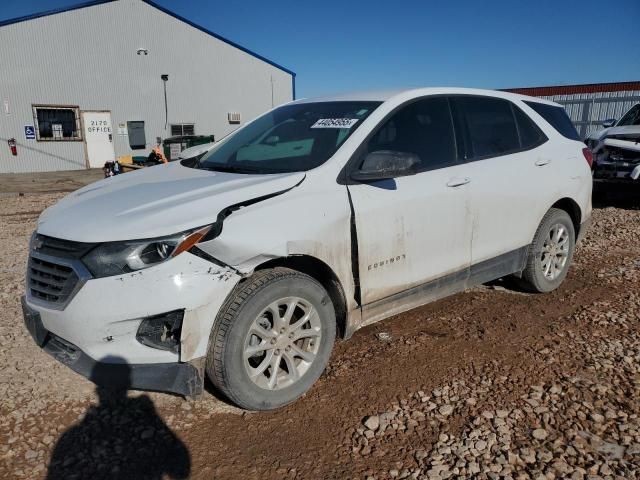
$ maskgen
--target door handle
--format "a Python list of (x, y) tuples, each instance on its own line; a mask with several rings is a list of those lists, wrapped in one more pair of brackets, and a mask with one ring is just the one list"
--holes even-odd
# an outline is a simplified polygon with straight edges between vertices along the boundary
[(450, 179), (448, 183), (447, 184), (448, 187), (456, 187), (464, 185), (470, 183), (470, 178), (466, 177), (463, 178), (459, 177), (455, 177), (451, 179)]
[(550, 159), (538, 159), (535, 163), (536, 166), (544, 166), (552, 162), (551, 161)]

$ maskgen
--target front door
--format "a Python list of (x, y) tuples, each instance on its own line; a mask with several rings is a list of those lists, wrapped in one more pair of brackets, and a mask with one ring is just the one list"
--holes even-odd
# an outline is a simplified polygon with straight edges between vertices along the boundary
[(363, 155), (375, 151), (392, 151), (414, 153), (420, 158), (420, 173), (384, 181), (354, 184), (348, 186), (356, 219), (361, 296), (363, 306), (436, 279), (447, 277), (455, 279), (457, 275), (465, 275), (470, 264), (472, 222), (469, 205), (467, 165), (459, 162), (449, 102), (446, 97), (433, 97), (420, 100), (402, 108), (383, 124), (368, 142)]
[(113, 136), (111, 119), (111, 115), (109, 111), (84, 111), (82, 114), (84, 129), (84, 137), (86, 146), (87, 162), (89, 168), (100, 168), (104, 166), (105, 162), (112, 162), (116, 159), (113, 144)]

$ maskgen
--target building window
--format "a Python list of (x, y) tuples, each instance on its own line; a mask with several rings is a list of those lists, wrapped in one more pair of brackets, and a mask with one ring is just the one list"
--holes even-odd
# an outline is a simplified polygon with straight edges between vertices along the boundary
[(36, 128), (36, 137), (38, 141), (78, 141), (82, 140), (82, 131), (80, 122), (79, 107), (75, 106), (35, 105), (33, 105), (33, 115)]
[(195, 133), (195, 125), (192, 123), (185, 123), (181, 124), (170, 124), (171, 130), (171, 136), (194, 135)]

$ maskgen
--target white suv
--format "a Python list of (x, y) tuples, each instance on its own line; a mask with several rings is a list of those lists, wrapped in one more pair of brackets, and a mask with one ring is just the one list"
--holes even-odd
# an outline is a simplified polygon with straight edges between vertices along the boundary
[[(583, 234), (591, 213), (590, 155), (583, 144), (566, 136), (571, 124), (560, 105), (530, 97), (472, 89), (430, 88), (390, 93), (375, 93), (296, 101), (270, 111), (234, 133), (200, 159), (161, 165), (98, 182), (72, 193), (42, 214), (31, 242), (24, 310), (26, 325), (39, 346), (76, 371), (96, 381), (196, 396), (202, 392), (205, 374), (219, 391), (240, 407), (256, 410), (279, 408), (304, 394), (321, 374), (328, 361), (336, 337), (349, 338), (358, 328), (492, 279), (514, 274), (530, 291), (547, 292), (559, 287), (568, 272), (577, 239)], [(113, 375), (94, 376), (96, 367)]]

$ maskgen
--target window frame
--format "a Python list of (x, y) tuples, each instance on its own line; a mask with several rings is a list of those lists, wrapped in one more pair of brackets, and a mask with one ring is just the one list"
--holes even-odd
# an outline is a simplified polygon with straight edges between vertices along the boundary
[[(82, 142), (84, 139), (84, 127), (80, 109), (78, 105), (38, 104), (32, 104), (32, 112), (37, 142)], [(40, 123), (38, 119), (38, 110), (68, 110), (73, 111), (75, 122), (77, 135), (73, 137), (64, 137), (57, 139), (54, 137), (42, 137), (40, 133)]]
[[(512, 100), (500, 97), (487, 95), (461, 94), (450, 95), (453, 114), (457, 117), (454, 123), (462, 131), (464, 154), (464, 162), (469, 163), (494, 158), (499, 158), (505, 156), (532, 150), (548, 142), (549, 138), (534, 120), (521, 108)], [(473, 151), (471, 141), (469, 128), (459, 107), (454, 100), (457, 98), (471, 98), (475, 98), (490, 99), (507, 102), (510, 107), (511, 114), (516, 130), (520, 147), (495, 154), (478, 156), (472, 155)], [(518, 108), (525, 116), (531, 120), (536, 127), (540, 130), (543, 138), (537, 143), (527, 147), (522, 147), (522, 139), (514, 109)]]
[(420, 169), (415, 173), (418, 174), (464, 164), (465, 160), (461, 155), (460, 140), (456, 129), (454, 113), (452, 109), (450, 94), (431, 94), (410, 99), (395, 107), (383, 117), (367, 135), (347, 161), (345, 164), (338, 177), (337, 182), (342, 185), (353, 185), (363, 183), (350, 178), (350, 174), (358, 169), (358, 164), (362, 158), (363, 153), (366, 147), (374, 136), (385, 126), (387, 122), (401, 110), (417, 102), (432, 99), (445, 97), (447, 101), (451, 126), (454, 137), (455, 158), (456, 162), (450, 165), (427, 169)]
[[(341, 185), (354, 185), (363, 183), (350, 178), (350, 174), (357, 169), (364, 149), (369, 142), (387, 122), (393, 116), (401, 109), (406, 107), (415, 102), (432, 98), (447, 97), (455, 140), (457, 163), (446, 167), (439, 167), (439, 169), (499, 157), (532, 150), (548, 142), (549, 138), (540, 127), (534, 119), (512, 100), (496, 96), (458, 93), (443, 93), (441, 94), (430, 94), (410, 99), (393, 108), (390, 112), (385, 115), (364, 139), (347, 161), (337, 177), (337, 183)], [(525, 148), (521, 148), (498, 155), (494, 155), (479, 157), (468, 157), (470, 139), (466, 124), (457, 111), (454, 100), (459, 97), (467, 97), (488, 98), (506, 101), (511, 105), (513, 118), (518, 134), (519, 143), (522, 143), (518, 126), (513, 109), (517, 108), (532, 121), (542, 134), (543, 139), (538, 143)], [(435, 170), (420, 170), (418, 173), (422, 173)]]

